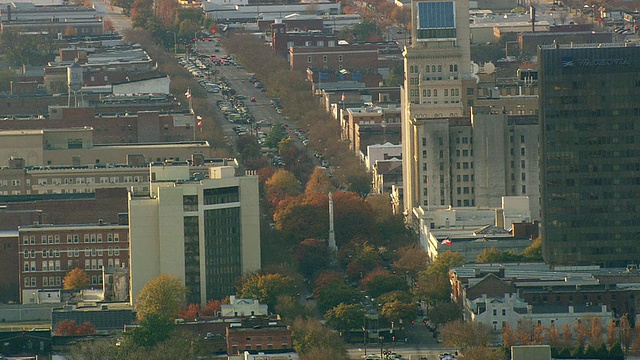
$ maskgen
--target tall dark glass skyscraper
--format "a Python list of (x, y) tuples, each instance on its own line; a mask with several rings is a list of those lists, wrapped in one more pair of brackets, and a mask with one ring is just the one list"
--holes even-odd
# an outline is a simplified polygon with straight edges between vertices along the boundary
[(546, 261), (555, 264), (596, 264), (608, 266), (625, 265), (640, 262), (640, 47), (619, 45), (590, 44), (577, 46), (544, 46), (539, 51), (540, 120), (541, 130), (540, 157), (543, 252)]

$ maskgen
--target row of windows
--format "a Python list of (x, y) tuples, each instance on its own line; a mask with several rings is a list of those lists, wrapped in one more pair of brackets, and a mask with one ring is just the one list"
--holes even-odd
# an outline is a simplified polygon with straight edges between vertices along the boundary
[(21, 180), (19, 179), (13, 179), (9, 182), (8, 180), (0, 180), (0, 187), (7, 187), (9, 183), (14, 187), (16, 186), (20, 186), (21, 184)]
[[(455, 96), (459, 96), (460, 94), (460, 90), (458, 89), (452, 88), (454, 89), (443, 89), (443, 91), (444, 97)], [(424, 98), (425, 97), (438, 97), (438, 89), (432, 89), (434, 90), (428, 89), (423, 89), (422, 93)]]
[[(94, 233), (92, 234), (83, 234), (83, 243), (103, 243), (103, 233)], [(61, 239), (60, 235), (40, 235), (40, 244), (61, 244)], [(23, 245), (36, 245), (36, 235), (25, 236), (23, 238)], [(119, 233), (106, 233), (106, 242), (119, 242)], [(67, 234), (67, 243), (79, 243), (80, 235), (78, 234)]]
[[(426, 65), (425, 68), (425, 72), (428, 73), (439, 73), (443, 72), (443, 65)], [(411, 73), (416, 74), (420, 72), (420, 70), (419, 66), (415, 65), (410, 65), (409, 68), (409, 73)], [(458, 70), (458, 65), (456, 64), (450, 64), (449, 67), (449, 71), (450, 73), (457, 72)]]
[[(323, 47), (325, 42), (323, 41), (325, 40), (317, 40), (315, 44), (315, 46), (319, 47)], [(335, 47), (335, 40), (328, 40), (327, 42), (327, 46), (330, 47)], [(287, 42), (287, 48), (290, 48), (296, 46), (294, 41), (291, 41)], [(305, 45), (303, 46), (309, 47), (314, 46), (312, 41), (305, 41)]]
[[(308, 56), (307, 59), (308, 64), (313, 62), (313, 56)], [(323, 55), (322, 58), (323, 58), (323, 62), (328, 62), (328, 55)], [(343, 62), (343, 55), (338, 55), (338, 62)]]
[[(25, 259), (30, 258), (36, 258), (36, 256), (41, 254), (43, 258), (59, 258), (62, 253), (66, 253), (68, 257), (80, 257), (80, 250), (77, 248), (73, 249), (64, 250), (56, 249), (43, 249), (42, 251), (30, 250), (23, 250), (23, 256)], [(85, 257), (94, 256), (102, 256), (105, 249), (99, 248), (85, 248), (84, 253)], [(117, 246), (113, 247), (106, 249), (109, 256), (120, 256), (120, 248)]]
[[(77, 177), (75, 178), (38, 178), (38, 185), (42, 186), (50, 184), (54, 185), (71, 184), (96, 184), (96, 177)], [(99, 177), (98, 179), (99, 183), (118, 183), (122, 182), (131, 183), (143, 182), (145, 181), (143, 176), (112, 176), (108, 177)]]
[(456, 202), (458, 207), (467, 206), (475, 206), (475, 201), (474, 199), (468, 200), (470, 199), (466, 199), (464, 200), (457, 200), (457, 202)]

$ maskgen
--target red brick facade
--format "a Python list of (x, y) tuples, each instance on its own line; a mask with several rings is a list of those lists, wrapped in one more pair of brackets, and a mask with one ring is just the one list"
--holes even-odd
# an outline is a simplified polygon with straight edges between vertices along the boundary
[(301, 71), (308, 68), (321, 69), (331, 69), (336, 70), (345, 69), (353, 71), (372, 69), (377, 71), (378, 67), (378, 51), (376, 46), (364, 45), (345, 45), (333, 47), (320, 47), (315, 45), (313, 46), (293, 47), (289, 49), (289, 58), (291, 70)]
[(291, 334), (291, 330), (284, 326), (279, 325), (277, 326), (268, 326), (251, 328), (241, 327), (230, 327), (226, 329), (227, 349), (229, 355), (241, 355), (246, 350), (274, 350), (293, 349)]
[[(22, 295), (25, 291), (62, 289), (62, 280), (67, 272), (75, 267), (83, 269), (87, 272), (92, 287), (102, 287), (102, 267), (128, 267), (128, 226), (124, 225), (102, 224), (93, 225), (70, 225), (66, 226), (42, 225), (19, 227), (19, 246), (18, 250), (20, 278), (20, 291)], [(26, 299), (21, 299), (24, 304)]]

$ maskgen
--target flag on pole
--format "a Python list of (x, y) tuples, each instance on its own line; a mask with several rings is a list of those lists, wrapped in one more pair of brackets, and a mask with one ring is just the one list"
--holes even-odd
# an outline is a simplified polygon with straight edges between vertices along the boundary
[(197, 124), (197, 126), (200, 127), (202, 126), (202, 117), (200, 116), (196, 116), (197, 121), (198, 119)]
[(452, 244), (451, 239), (450, 241), (449, 237), (445, 237), (447, 238), (443, 239), (441, 243), (442, 245), (446, 245), (451, 246)]
[(186, 98), (189, 99), (191, 98), (191, 92), (189, 87), (188, 89), (185, 93)]
[(342, 93), (341, 102), (343, 102), (344, 104), (345, 100), (345, 95), (346, 94)]

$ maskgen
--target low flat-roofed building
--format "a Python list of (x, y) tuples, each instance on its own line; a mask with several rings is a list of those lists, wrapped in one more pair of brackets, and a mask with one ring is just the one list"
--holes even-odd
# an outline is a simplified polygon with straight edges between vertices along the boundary
[(180, 161), (190, 159), (193, 154), (203, 154), (205, 158), (210, 158), (211, 149), (207, 141), (152, 143), (105, 144), (94, 144), (92, 133), (95, 129), (88, 127), (83, 128), (32, 130), (18, 130), (0, 131), (0, 166), (9, 166), (9, 158), (23, 158), (26, 166), (77, 165), (98, 164), (118, 164), (126, 162), (128, 156), (142, 154), (148, 163), (170, 159)]
[[(137, 192), (149, 191), (149, 160), (142, 155), (129, 155), (125, 164), (99, 164), (56, 166), (24, 166), (19, 159), (13, 158), (10, 162), (10, 166), (0, 168), (0, 195), (41, 194), (59, 194), (92, 193), (99, 189), (119, 188), (124, 189), (132, 189)], [(205, 159), (202, 154), (193, 154), (189, 160), (190, 166), (189, 171), (191, 175), (200, 174), (204, 177), (210, 165), (227, 165), (236, 167), (239, 163), (234, 159)]]
[[(17, 230), (0, 230), (0, 274), (3, 274), (0, 277), (0, 302), (4, 303), (17, 302), (19, 301), (19, 267), (17, 254), (19, 245), (19, 235)], [(5, 211), (5, 208), (0, 206), (0, 213)]]

